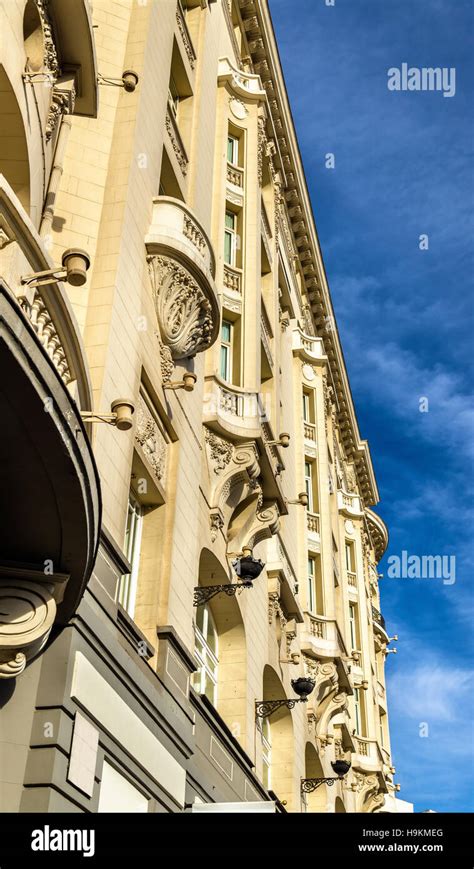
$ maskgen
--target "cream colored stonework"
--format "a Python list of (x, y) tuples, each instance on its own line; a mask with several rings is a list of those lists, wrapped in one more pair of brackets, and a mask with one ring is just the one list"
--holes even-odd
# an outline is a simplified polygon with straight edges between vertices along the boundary
[[(129, 397), (135, 405), (135, 427), (126, 432), (102, 423), (89, 427), (102, 487), (104, 527), (124, 551), (130, 489), (142, 508), (141, 531), (130, 616), (155, 648), (157, 626), (170, 625), (192, 653), (195, 646), (194, 587), (237, 581), (231, 563), (247, 547), (267, 565), (253, 586), (232, 597), (217, 594), (209, 605), (217, 633), (216, 709), (255, 765), (257, 774), (291, 812), (373, 812), (394, 792), (384, 671), (388, 636), (381, 622), (377, 564), (388, 542), (385, 526), (370, 508), (377, 504), (378, 494), (368, 446), (359, 433), (266, 0), (176, 1), (95, 0), (90, 4), (98, 74), (119, 80), (124, 69), (135, 69), (140, 79), (135, 92), (100, 84), (97, 117), (63, 112), (53, 138), (45, 139), (48, 108), (44, 85), (26, 84), (28, 106), (21, 89), (25, 58), (22, 34), (23, 0), (1, 0), (2, 62), (21, 115), (29, 164), (24, 178), (10, 185), (22, 202), (52, 263), (60, 263), (65, 248), (84, 248), (92, 260), (85, 287), (62, 286), (76, 321), (77, 341), (83, 343), (92, 392), (91, 410), (108, 414), (115, 398)], [(316, 683), (307, 702), (271, 715), (267, 771), (261, 718), (256, 720), (255, 703), (264, 700), (295, 698), (290, 680), (308, 674)], [(352, 761), (347, 778), (302, 797), (301, 779), (335, 775), (330, 764), (340, 757)], [(24, 257), (12, 254), (0, 231), (0, 254), (15, 293), (27, 268)], [(221, 321), (231, 324), (231, 364), (226, 373), (221, 366)], [(226, 211), (235, 215), (231, 262), (226, 262)], [(193, 392), (176, 387), (188, 371), (197, 375)], [(306, 484), (312, 488), (307, 508), (297, 501)], [(228, 135), (236, 138), (235, 159), (228, 163)], [(284, 432), (291, 434), (287, 450), (277, 443)], [(39, 95), (39, 114), (32, 111), (33, 90)], [(5, 159), (0, 167), (8, 182), (11, 164)], [(158, 654), (147, 665), (157, 668)]]

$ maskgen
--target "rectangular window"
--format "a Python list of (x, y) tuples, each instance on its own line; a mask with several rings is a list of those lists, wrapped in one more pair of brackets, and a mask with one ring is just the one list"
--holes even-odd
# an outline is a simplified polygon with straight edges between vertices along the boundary
[(194, 655), (197, 665), (197, 670), (193, 675), (192, 680), (193, 686), (197, 692), (206, 696), (215, 707), (217, 700), (218, 654), (218, 640), (216, 627), (209, 606), (197, 607), (196, 623), (194, 627), (195, 635), (195, 644)]
[(220, 377), (227, 382), (231, 382), (232, 376), (232, 349), (233, 327), (231, 322), (223, 320), (221, 330), (220, 363)]
[(314, 557), (308, 557), (308, 608), (311, 613), (316, 613), (316, 576), (315, 561)]
[(352, 542), (346, 541), (345, 546), (346, 566), (346, 570), (350, 572), (354, 572), (354, 559), (353, 546)]
[(385, 741), (384, 732), (384, 716), (385, 715), (380, 712), (380, 726), (379, 724), (380, 730), (380, 743), (383, 748), (384, 746)]
[(170, 79), (168, 97), (168, 102), (171, 109), (175, 118), (177, 117), (179, 105), (180, 96), (179, 95), (179, 91), (173, 76), (171, 76)]
[(263, 782), (264, 786), (268, 791), (271, 787), (271, 726), (267, 717), (262, 720), (262, 729), (261, 733), (262, 745), (263, 775)]
[(307, 392), (303, 392), (303, 420), (306, 422), (311, 422), (310, 415), (310, 397)]
[(229, 134), (227, 138), (227, 160), (232, 164), (238, 166), (239, 164), (239, 139), (234, 136)]
[(224, 257), (225, 263), (232, 266), (236, 266), (237, 234), (237, 214), (226, 210), (225, 221), (224, 252)]
[(350, 603), (349, 606), (350, 636), (352, 650), (360, 650), (359, 633), (358, 618), (357, 607), (355, 603)]
[(313, 487), (312, 466), (311, 462), (305, 461), (305, 489), (308, 499), (308, 506), (307, 508), (309, 512), (313, 512)]
[(118, 601), (132, 618), (134, 614), (138, 579), (143, 519), (143, 509), (133, 493), (130, 493), (129, 500), (124, 545), (125, 556), (131, 565), (131, 570), (130, 574), (122, 576), (118, 590)]
[(357, 734), (362, 735), (362, 725), (361, 704), (360, 689), (354, 687), (354, 695), (355, 717), (355, 729)]

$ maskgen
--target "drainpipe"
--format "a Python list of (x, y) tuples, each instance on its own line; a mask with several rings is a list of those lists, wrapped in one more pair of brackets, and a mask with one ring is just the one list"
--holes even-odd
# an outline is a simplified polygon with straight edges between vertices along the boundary
[(43, 239), (51, 233), (57, 195), (63, 171), (63, 166), (66, 148), (71, 128), (71, 116), (64, 114), (61, 124), (56, 144), (53, 166), (50, 175), (40, 227), (40, 235)]

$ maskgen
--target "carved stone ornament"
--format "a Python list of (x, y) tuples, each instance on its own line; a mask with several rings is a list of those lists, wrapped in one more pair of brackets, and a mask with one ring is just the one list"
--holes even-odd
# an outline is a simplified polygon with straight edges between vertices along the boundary
[(153, 297), (162, 341), (169, 349), (174, 360), (187, 358), (207, 349), (212, 342), (213, 322), (211, 304), (191, 273), (176, 261), (164, 255), (148, 255), (147, 259), (153, 292)]
[(224, 470), (231, 460), (233, 453), (234, 445), (207, 428), (205, 430), (205, 438), (208, 445), (214, 473), (218, 475)]
[(153, 471), (155, 478), (163, 485), (165, 485), (165, 481), (167, 450), (167, 444), (158, 422), (154, 416), (143, 395), (140, 393), (137, 410), (137, 419), (135, 433), (135, 439), (141, 448), (149, 465)]
[(56, 602), (53, 595), (53, 584), (33, 582), (16, 578), (12, 581), (4, 579), (0, 580), (0, 679), (13, 678), (21, 674), (25, 667), (28, 659), (38, 652), (46, 641), (56, 616)]

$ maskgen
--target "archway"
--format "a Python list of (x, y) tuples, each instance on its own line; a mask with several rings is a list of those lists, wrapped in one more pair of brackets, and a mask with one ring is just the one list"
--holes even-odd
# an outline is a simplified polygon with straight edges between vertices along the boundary
[[(327, 810), (327, 798), (328, 796), (326, 784), (322, 784), (314, 791), (305, 795), (305, 804), (307, 812), (316, 813), (325, 813)], [(318, 755), (316, 749), (313, 744), (308, 742), (305, 748), (305, 778), (319, 778), (325, 775)]]
[[(268, 786), (282, 802), (286, 801), (287, 807), (290, 811), (293, 804), (294, 792), (293, 770), (294, 762), (294, 740), (292, 716), (287, 707), (283, 707), (268, 717), (268, 722), (264, 727), (259, 718), (263, 763), (267, 765), (266, 775)], [(264, 669), (262, 700), (282, 699), (287, 695), (278, 674), (267, 664)]]
[(16, 97), (4, 68), (0, 64), (0, 128), (2, 132), (0, 139), (0, 173), (4, 175), (25, 209), (29, 214), (30, 202), (30, 176), (28, 152), (26, 136), (22, 117)]
[[(204, 607), (199, 607), (195, 619), (195, 655), (200, 665), (200, 669), (193, 679), (193, 685), (199, 693), (205, 693), (214, 705), (234, 735), (245, 749), (246, 745), (247, 685), (245, 632), (239, 606), (235, 598), (221, 593), (217, 595)], [(229, 573), (211, 551), (204, 547), (200, 555), (198, 585), (204, 586), (229, 583)]]

